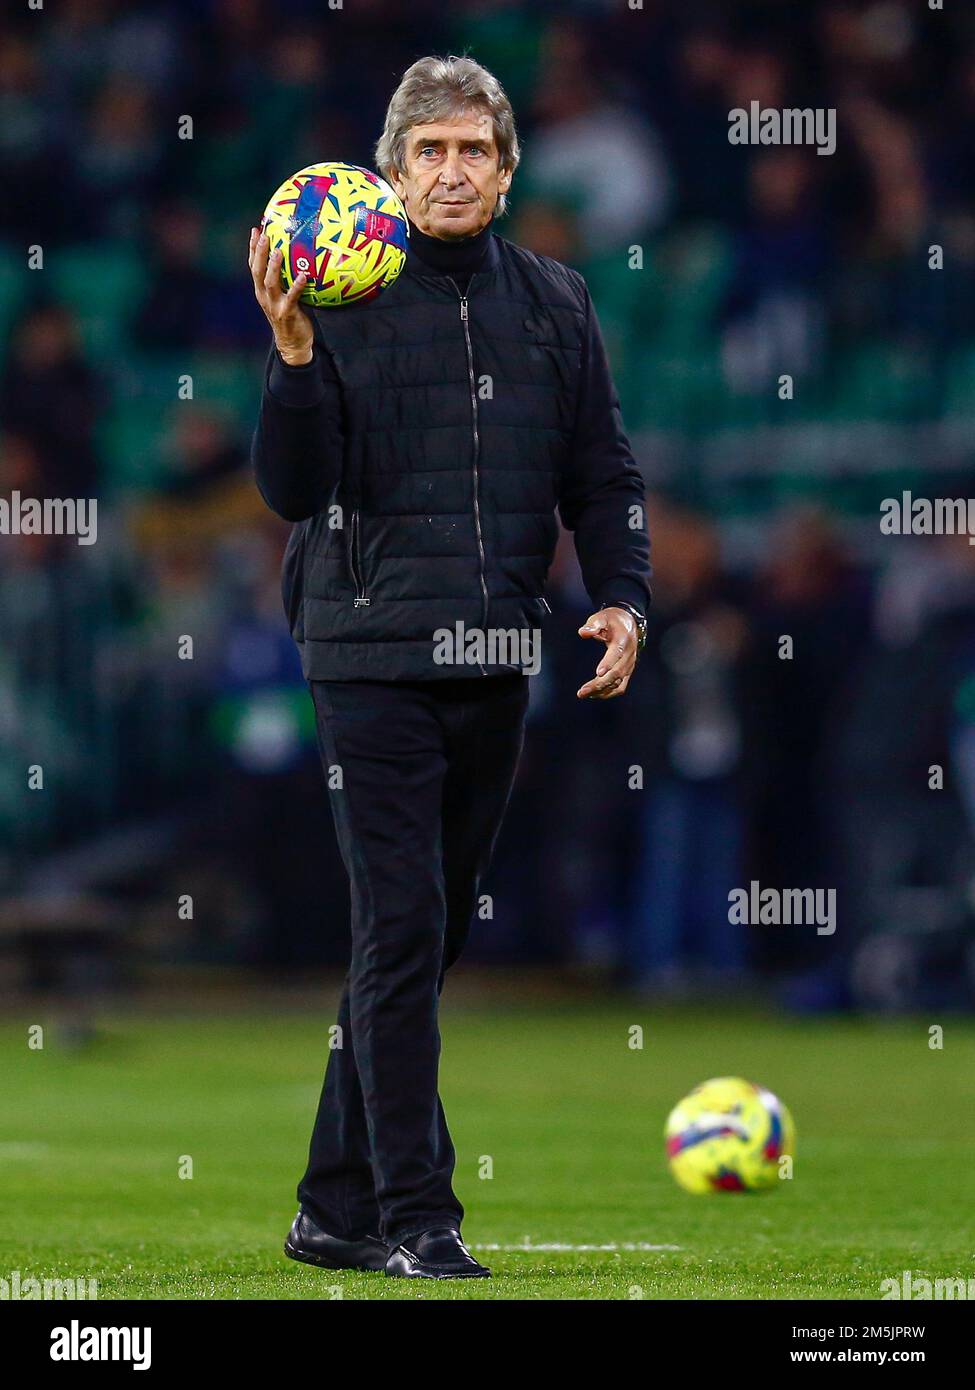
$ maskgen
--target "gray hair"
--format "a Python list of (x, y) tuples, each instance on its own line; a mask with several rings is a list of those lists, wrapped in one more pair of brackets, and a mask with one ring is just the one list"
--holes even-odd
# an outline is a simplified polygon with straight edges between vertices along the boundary
[[(500, 169), (514, 174), (520, 160), (520, 148), (511, 104), (497, 79), (485, 68), (470, 58), (450, 55), (446, 57), (429, 56), (419, 59), (406, 71), (389, 102), (383, 132), (375, 147), (376, 164), (381, 176), (388, 178), (392, 169), (403, 172), (405, 165), (406, 136), (412, 127), (458, 116), (473, 107), (491, 116)], [(502, 216), (506, 209), (506, 197), (501, 193), (493, 216)]]

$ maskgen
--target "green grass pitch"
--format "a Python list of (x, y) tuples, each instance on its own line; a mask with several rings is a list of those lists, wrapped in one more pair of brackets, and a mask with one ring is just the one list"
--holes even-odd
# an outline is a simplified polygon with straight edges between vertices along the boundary
[[(317, 1270), (290, 1262), (281, 1253), (317, 1098), (331, 1012), (211, 1017), (114, 1017), (89, 1049), (67, 1053), (49, 1036), (43, 1051), (28, 1050), (26, 1018), (0, 1029), (3, 1105), (0, 1138), (0, 1277), (97, 1278), (100, 1298), (231, 1299), (370, 1299), (878, 1298), (885, 1276), (969, 1277), (975, 1274), (973, 1210), (975, 1027), (959, 1018), (796, 1022), (757, 1011), (658, 1009), (643, 1003), (450, 1006), (443, 1009), (442, 1090), (458, 1153), (456, 1188), (466, 1207), (465, 1239), (494, 1268), (493, 1280), (432, 1283)], [(792, 1109), (799, 1136), (794, 1178), (769, 1195), (692, 1197), (675, 1187), (662, 1158), (662, 1127), (670, 1106), (695, 1084), (721, 1074), (740, 1074), (775, 1089)], [(944, 1024), (943, 1050), (927, 1045), (931, 1022)], [(642, 1051), (627, 1045), (634, 1023), (645, 1030)], [(179, 1178), (181, 1156), (192, 1158), (192, 1179)]]

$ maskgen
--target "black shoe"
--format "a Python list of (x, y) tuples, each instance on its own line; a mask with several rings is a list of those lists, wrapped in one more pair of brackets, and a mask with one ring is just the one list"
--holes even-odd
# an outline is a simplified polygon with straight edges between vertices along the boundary
[(466, 1248), (456, 1227), (445, 1226), (432, 1229), (408, 1238), (391, 1250), (385, 1264), (385, 1271), (388, 1276), (438, 1279), (451, 1278), (482, 1278), (491, 1276), (490, 1269), (478, 1263)]
[(358, 1240), (346, 1240), (330, 1235), (321, 1229), (307, 1213), (299, 1211), (285, 1241), (284, 1252), (291, 1259), (328, 1269), (339, 1270), (343, 1269), (377, 1271), (383, 1270), (388, 1254), (388, 1247), (376, 1236), (367, 1236)]

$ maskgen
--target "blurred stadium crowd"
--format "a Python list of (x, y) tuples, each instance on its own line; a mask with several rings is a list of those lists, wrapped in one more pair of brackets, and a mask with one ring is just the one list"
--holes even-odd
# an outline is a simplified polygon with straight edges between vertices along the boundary
[[(475, 935), (472, 958), (587, 964), (626, 984), (672, 989), (692, 980), (783, 974), (796, 1007), (973, 999), (971, 814), (975, 811), (975, 551), (964, 538), (881, 538), (877, 508), (891, 494), (969, 495), (975, 404), (975, 15), (888, 0), (721, 4), (519, 3), (502, 0), (305, 2), (64, 0), (0, 29), (0, 361), (0, 495), (98, 498), (98, 544), (80, 550), (67, 536), (4, 537), (0, 549), (0, 891), (19, 907), (53, 883), (78, 902), (121, 904), (166, 958), (285, 966), (340, 960), (346, 897), (312, 739), (311, 711), (281, 610), (277, 568), (288, 528), (266, 512), (250, 479), (248, 453), (269, 337), (245, 271), (246, 238), (274, 187), (298, 167), (330, 157), (369, 165), (388, 97), (400, 72), (422, 52), (466, 50), (500, 76), (515, 106), (525, 151), (502, 234), (581, 269), (599, 309), (634, 449), (648, 480), (656, 601), (647, 653), (627, 700), (596, 708), (574, 701), (593, 655), (573, 634), (587, 606), (568, 543), (552, 578), (553, 621), (533, 698), (529, 744), (493, 877), (495, 918)], [(840, 927), (831, 941), (785, 926), (735, 934), (727, 923), (727, 892), (756, 878), (764, 885), (838, 888)], [(837, 151), (729, 145), (728, 111), (757, 99), (763, 107), (835, 106)], [(173, 922), (172, 900), (194, 891), (194, 920)], [(24, 793), (26, 765), (45, 767), (45, 793)], [(945, 789), (929, 789), (931, 765), (945, 767)], [(193, 636), (193, 660), (176, 659), (181, 636)], [(794, 377), (794, 399), (779, 399), (780, 374)], [(41, 246), (44, 267), (27, 269), (27, 247)], [(794, 659), (779, 659), (780, 635), (793, 636)], [(943, 247), (944, 269), (930, 269), (930, 246)]]

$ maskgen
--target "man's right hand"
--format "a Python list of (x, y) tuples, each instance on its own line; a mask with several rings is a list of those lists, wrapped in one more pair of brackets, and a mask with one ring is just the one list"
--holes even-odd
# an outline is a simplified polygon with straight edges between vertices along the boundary
[(290, 290), (285, 293), (281, 281), (282, 252), (276, 251), (269, 256), (269, 240), (257, 227), (251, 229), (248, 263), (252, 276), (256, 298), (271, 326), (277, 350), (286, 363), (293, 366), (304, 365), (312, 361), (314, 338), (312, 321), (298, 301), (308, 279), (307, 273), (300, 273)]

